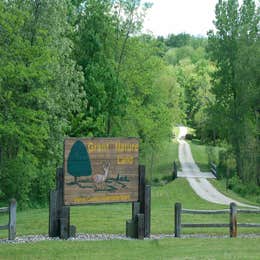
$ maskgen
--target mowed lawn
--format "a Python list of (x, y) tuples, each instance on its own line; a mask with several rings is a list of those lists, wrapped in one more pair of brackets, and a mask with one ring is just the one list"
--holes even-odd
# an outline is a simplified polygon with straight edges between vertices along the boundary
[(243, 260), (252, 259), (260, 259), (260, 249), (259, 247), (260, 239), (209, 239), (176, 239), (151, 240), (137, 241), (139, 240), (124, 241), (115, 240), (109, 241), (48, 241), (28, 244), (4, 245), (0, 245), (0, 259), (26, 259), (97, 259), (95, 260), (104, 259), (106, 260), (123, 259), (239, 259)]

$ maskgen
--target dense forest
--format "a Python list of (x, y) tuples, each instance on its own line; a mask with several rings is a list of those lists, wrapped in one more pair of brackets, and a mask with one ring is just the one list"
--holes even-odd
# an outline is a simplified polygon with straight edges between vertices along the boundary
[(209, 31), (207, 38), (197, 37), (185, 33), (164, 37), (142, 34), (142, 25), (147, 11), (152, 5), (136, 0), (0, 0), (0, 200), (6, 201), (11, 197), (16, 197), (21, 206), (32, 206), (47, 204), (49, 191), (54, 185), (55, 168), (62, 165), (63, 141), (66, 136), (76, 137), (137, 136), (141, 142), (141, 156), (149, 156), (160, 151), (162, 142), (172, 138), (172, 127), (183, 123), (196, 129), (196, 137), (203, 142), (221, 146), (225, 148), (221, 155), (219, 166), (232, 172), (235, 184), (253, 192), (259, 192), (260, 182), (259, 114), (260, 110), (260, 71), (259, 8), (253, 0), (245, 0), (240, 7), (237, 0), (220, 0), (216, 6), (215, 31)]

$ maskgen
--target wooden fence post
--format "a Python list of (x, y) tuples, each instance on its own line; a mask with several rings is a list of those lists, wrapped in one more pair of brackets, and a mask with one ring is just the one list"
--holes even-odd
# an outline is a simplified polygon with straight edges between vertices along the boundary
[(53, 190), (55, 191), (50, 191), (49, 206), (49, 237), (58, 237), (59, 235), (59, 228), (58, 217), (57, 204), (58, 198), (58, 194), (57, 190)]
[(133, 202), (132, 205), (132, 219), (126, 221), (126, 235), (127, 237), (136, 238), (138, 237), (138, 230), (137, 215), (140, 214), (140, 202)]
[(129, 237), (135, 238), (142, 239), (145, 237), (149, 237), (150, 235), (151, 212), (151, 188), (149, 185), (145, 185), (145, 166), (143, 165), (139, 165), (139, 175), (138, 198), (138, 202), (133, 202), (132, 205), (132, 219), (126, 221), (126, 236)]
[(137, 214), (141, 213), (140, 212), (140, 202), (133, 202), (132, 205), (132, 220), (134, 220), (136, 218)]
[(172, 180), (175, 180), (177, 177), (177, 173), (178, 169), (177, 171), (177, 165), (175, 161), (173, 163), (173, 167)]
[(151, 223), (151, 187), (150, 185), (146, 185), (145, 188), (145, 200), (144, 217), (144, 236), (146, 237), (150, 237)]
[(140, 202), (140, 212), (143, 213), (144, 213), (145, 207), (145, 202), (144, 204), (145, 196), (145, 166), (143, 165), (139, 165), (139, 192), (138, 190), (139, 197), (138, 201)]
[(180, 238), (181, 236), (181, 213), (182, 207), (181, 203), (175, 203), (175, 237), (176, 237)]
[(237, 210), (236, 205), (235, 203), (231, 203), (230, 206), (230, 237), (237, 237)]
[(70, 236), (70, 207), (66, 206), (64, 206), (63, 208), (62, 206), (60, 221), (60, 238), (64, 239), (68, 239)]
[(8, 232), (8, 239), (10, 240), (14, 240), (16, 236), (16, 212), (17, 204), (15, 199), (11, 199), (10, 203), (9, 204), (9, 215)]
[(145, 235), (144, 233), (145, 229), (145, 219), (144, 214), (137, 214), (138, 231), (137, 233), (138, 239), (144, 239)]

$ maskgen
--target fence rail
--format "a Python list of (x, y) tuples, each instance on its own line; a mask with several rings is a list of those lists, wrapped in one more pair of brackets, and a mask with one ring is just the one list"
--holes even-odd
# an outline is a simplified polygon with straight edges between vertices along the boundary
[[(237, 209), (237, 207), (235, 203), (231, 203), (229, 209), (219, 210), (202, 210), (182, 209), (181, 203), (176, 203), (175, 206), (175, 237), (180, 237), (181, 235), (181, 228), (188, 227), (194, 228), (201, 227), (229, 227), (230, 238), (231, 237), (237, 237), (237, 227), (260, 227), (260, 223), (237, 223), (237, 213), (256, 214), (260, 214), (260, 209), (258, 210)], [(229, 214), (230, 218), (230, 219), (229, 223), (182, 223), (182, 214), (214, 214), (212, 215), (221, 214)]]
[(12, 199), (9, 204), (9, 207), (6, 207), (0, 208), (0, 213), (9, 213), (9, 219), (8, 224), (0, 226), (0, 230), (4, 230), (7, 229), (8, 231), (8, 239), (10, 240), (14, 240), (16, 235), (16, 213), (17, 203), (15, 199)]

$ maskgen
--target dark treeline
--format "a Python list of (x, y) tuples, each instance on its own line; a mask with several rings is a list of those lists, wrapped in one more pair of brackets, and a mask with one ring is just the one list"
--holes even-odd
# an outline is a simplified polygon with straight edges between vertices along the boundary
[(55, 168), (62, 165), (63, 141), (65, 136), (81, 137), (118, 136), (138, 136), (141, 142), (141, 158), (154, 160), (154, 154), (160, 151), (163, 142), (171, 139), (173, 126), (180, 123), (187, 124), (197, 129), (197, 135), (202, 141), (224, 144), (227, 150), (222, 161), (225, 167), (232, 167), (242, 181), (259, 187), (259, 49), (259, 16), (253, 0), (244, 0), (243, 8), (239, 9), (236, 0), (220, 1), (216, 9), (216, 32), (209, 32), (209, 39), (183, 34), (155, 38), (150, 35), (141, 34), (142, 25), (146, 12), (150, 5), (134, 0), (51, 0), (0, 0), (0, 201), (6, 201), (11, 197), (16, 197), (22, 206), (34, 206), (47, 204), (49, 191), (54, 185)]

